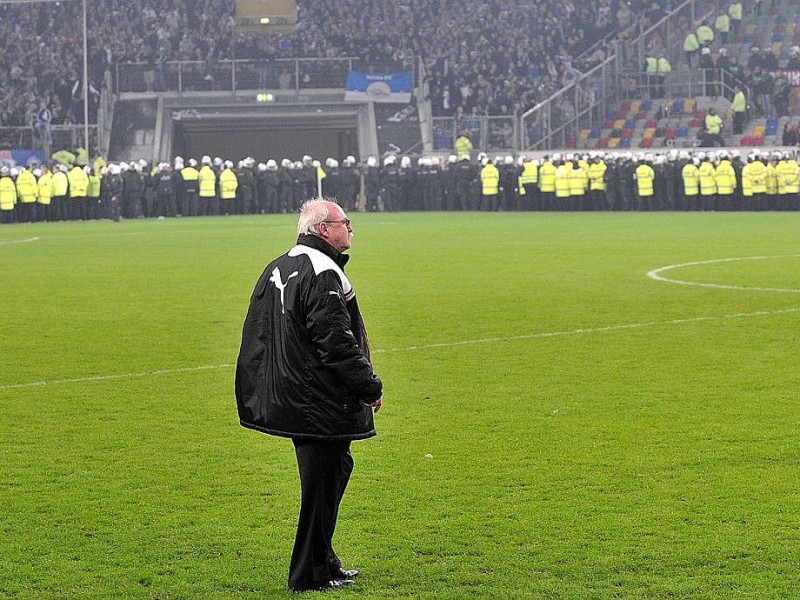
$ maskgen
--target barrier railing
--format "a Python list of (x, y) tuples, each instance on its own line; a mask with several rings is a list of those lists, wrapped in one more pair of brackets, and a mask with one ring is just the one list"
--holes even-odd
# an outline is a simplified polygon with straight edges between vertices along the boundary
[(261, 90), (289, 90), (300, 91), (304, 89), (344, 88), (349, 70), (360, 70), (377, 72), (407, 70), (411, 71), (415, 82), (419, 79), (414, 58), (402, 63), (382, 64), (371, 63), (367, 65), (357, 57), (340, 57), (336, 58), (306, 58), (263, 60), (169, 61), (157, 64), (142, 62), (121, 62), (116, 65), (114, 87), (115, 93), (138, 92), (171, 92)]
[(453, 149), (457, 138), (464, 130), (469, 131), (472, 144), (476, 151), (506, 151), (513, 152), (518, 146), (519, 131), (517, 118), (513, 116), (466, 116), (461, 118), (447, 117), (436, 117), (432, 118), (433, 126), (433, 150)]
[[(62, 149), (70, 150), (84, 146), (84, 125), (53, 125), (51, 129), (52, 140), (48, 147), (43, 138), (36, 133), (32, 127), (0, 127), (0, 146), (22, 149), (43, 149), (47, 158), (52, 152)], [(89, 138), (90, 152), (98, 144), (98, 125), (89, 125)]]

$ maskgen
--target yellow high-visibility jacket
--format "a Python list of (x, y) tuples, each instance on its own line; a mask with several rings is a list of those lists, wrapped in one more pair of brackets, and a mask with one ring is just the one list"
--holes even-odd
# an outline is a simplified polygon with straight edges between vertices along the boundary
[(484, 196), (495, 195), (499, 194), (499, 181), (500, 179), (499, 172), (495, 165), (490, 162), (485, 165), (481, 171), (480, 176), (482, 187), (482, 193)]
[(17, 189), (14, 180), (9, 176), (2, 176), (0, 179), (0, 210), (13, 210), (17, 200)]
[(53, 173), (48, 172), (41, 175), (37, 183), (38, 189), (38, 202), (43, 205), (47, 205), (51, 204), (51, 199), (53, 195)]
[(655, 173), (652, 167), (646, 163), (642, 163), (635, 168), (634, 177), (637, 183), (637, 187), (638, 195), (642, 197), (648, 197), (654, 195), (654, 183)]
[(556, 187), (556, 167), (549, 161), (545, 161), (539, 169), (539, 188), (541, 192), (549, 193), (555, 191)]
[(690, 162), (682, 168), (682, 177), (684, 185), (684, 196), (695, 196), (699, 194), (699, 172), (697, 166), (691, 162)]
[(219, 177), (220, 191), (220, 199), (225, 200), (235, 199), (236, 195), (236, 191), (238, 187), (238, 179), (235, 173), (231, 169), (227, 168), (221, 172)]
[(32, 172), (28, 169), (24, 169), (19, 174), (16, 181), (17, 191), (17, 195), (20, 202), (27, 204), (36, 202), (37, 200), (38, 189), (36, 179)]

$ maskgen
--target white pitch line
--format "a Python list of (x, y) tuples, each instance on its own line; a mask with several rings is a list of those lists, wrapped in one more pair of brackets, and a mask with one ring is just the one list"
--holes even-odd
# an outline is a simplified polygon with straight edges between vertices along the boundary
[(72, 383), (77, 383), (102, 381), (145, 377), (190, 372), (217, 370), (227, 368), (232, 368), (234, 364), (222, 364), (194, 367), (186, 367), (133, 373), (72, 378), (57, 380), (32, 382), (15, 384), (11, 384), (0, 386), (0, 390), (34, 387), (41, 387)]
[(19, 243), (25, 243), (37, 241), (41, 238), (37, 236), (31, 238), (11, 240), (0, 240), (0, 245), (14, 244)]
[(766, 292), (795, 293), (800, 293), (800, 289), (773, 288), (741, 286), (726, 284), (719, 284), (690, 281), (669, 278), (660, 274), (666, 271), (686, 267), (715, 264), (728, 262), (752, 260), (761, 260), (781, 258), (798, 258), (800, 255), (793, 255), (761, 256), (743, 257), (739, 257), (690, 262), (665, 266), (649, 271), (646, 275), (652, 279), (658, 281), (690, 286), (735, 290), (740, 290)]
[[(800, 313), (800, 307), (788, 309), (769, 311), (759, 311), (748, 313), (739, 313), (717, 316), (709, 316), (634, 323), (591, 328), (583, 328), (564, 331), (548, 332), (511, 336), (506, 336), (449, 342), (436, 343), (374, 350), (375, 354), (390, 353), (504, 342), (513, 341), (539, 339), (618, 331), (660, 326), (764, 316), (775, 316)], [(57, 380), (0, 385), (1, 390), (51, 386), (63, 384), (139, 378), (144, 377), (234, 368), (234, 364), (226, 364), (179, 368), (123, 374), (81, 377)]]
[(699, 322), (763, 316), (773, 316), (800, 312), (800, 307), (790, 309), (771, 311), (760, 311), (749, 313), (740, 313), (718, 316), (710, 316), (635, 323), (592, 328), (586, 328), (567, 331), (549, 332), (469, 340), (455, 342), (439, 343), (380, 350), (375, 350), (374, 353), (384, 353), (459, 346), (520, 340), (537, 339), (617, 331), (665, 325), (674, 325)]

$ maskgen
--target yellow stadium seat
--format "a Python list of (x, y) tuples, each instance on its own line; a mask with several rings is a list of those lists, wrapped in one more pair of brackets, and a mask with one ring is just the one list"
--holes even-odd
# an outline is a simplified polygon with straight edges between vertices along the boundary
[(641, 107), (641, 100), (632, 100), (630, 104), (630, 112), (634, 114), (638, 113)]
[(753, 136), (756, 137), (762, 137), (766, 128), (762, 125), (759, 125), (755, 127), (754, 128)]
[(609, 138), (608, 143), (608, 148), (617, 148), (619, 144), (620, 140), (620, 138)]
[(643, 137), (647, 138), (651, 138), (654, 137), (655, 132), (655, 128), (654, 127), (645, 128), (645, 129), (643, 133)]
[(588, 139), (590, 131), (590, 130), (585, 128), (580, 131), (579, 137), (582, 141)]
[(684, 103), (684, 113), (687, 114), (694, 114), (695, 112), (695, 104), (696, 104), (694, 99), (687, 99)]
[(614, 121), (613, 128), (616, 129), (623, 129), (624, 127), (625, 120), (623, 119), (618, 119)]
[(782, 42), (773, 42), (771, 46), (771, 49), (772, 53), (776, 55), (780, 55), (782, 47)]

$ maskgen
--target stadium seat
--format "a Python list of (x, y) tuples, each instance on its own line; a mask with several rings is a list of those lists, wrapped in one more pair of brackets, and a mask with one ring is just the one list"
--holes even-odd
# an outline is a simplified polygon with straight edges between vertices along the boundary
[(630, 148), (630, 144), (631, 142), (630, 138), (622, 138), (620, 142), (619, 147), (622, 148)]
[(693, 114), (695, 110), (696, 103), (694, 99), (689, 99), (684, 102), (683, 112), (686, 114)]
[(614, 130), (621, 130), (625, 127), (625, 123), (624, 119), (620, 118), (616, 120), (615, 119), (613, 126)]
[(752, 34), (747, 34), (746, 32), (741, 38), (741, 43), (747, 45), (751, 45), (753, 42), (753, 38)]
[(672, 111), (674, 114), (678, 114), (683, 113), (684, 109), (684, 101), (681, 99), (676, 99), (673, 104)]
[(764, 140), (763, 136), (754, 136), (752, 139), (752, 145), (755, 146), (759, 146), (763, 145)]
[(673, 127), (669, 127), (665, 129), (665, 131), (664, 136), (669, 139), (672, 139), (676, 137), (676, 129)]
[(601, 129), (598, 127), (594, 127), (591, 131), (588, 137), (592, 139), (596, 139), (600, 138), (601, 134)]
[(679, 127), (676, 133), (676, 137), (681, 138), (683, 138), (687, 137), (688, 133), (688, 128), (685, 126), (681, 127)]
[(629, 139), (632, 137), (633, 133), (632, 129), (626, 128), (621, 132), (621, 137), (624, 139)]
[(777, 131), (777, 118), (775, 117), (768, 118), (765, 133), (766, 136), (775, 135)]
[(624, 124), (624, 128), (627, 129), (632, 129), (635, 127), (636, 123), (635, 119), (631, 118), (625, 120)]
[(656, 119), (654, 119), (650, 118), (646, 123), (646, 127), (649, 128), (654, 128), (657, 126), (657, 122)]
[(782, 46), (782, 42), (773, 42), (771, 46), (771, 50), (774, 55), (779, 56), (781, 53)]
[(751, 146), (752, 144), (752, 137), (748, 135), (744, 135), (740, 140), (740, 142), (739, 142), (741, 146)]
[(576, 142), (575, 138), (569, 137), (571, 138), (567, 138), (565, 146), (570, 149), (575, 149), (576, 147)]
[[(631, 103), (627, 101), (623, 101), (620, 105), (618, 109), (618, 112), (622, 112), (626, 114), (630, 111)], [(635, 102), (639, 103), (637, 102), (639, 101), (634, 101)]]
[(608, 121), (614, 121), (612, 120), (616, 118), (616, 112), (614, 111), (608, 111), (605, 116), (605, 120)]
[(651, 100), (647, 99), (642, 102), (641, 106), (641, 110), (645, 111), (646, 112), (650, 111), (652, 107), (652, 103)]
[(609, 144), (609, 140), (607, 138), (603, 137), (598, 140), (598, 144), (597, 144), (599, 148), (607, 148)]
[(765, 131), (765, 127), (762, 125), (758, 125), (754, 127), (753, 136), (755, 138), (759, 137), (763, 137)]
[(609, 129), (613, 128), (613, 120), (611, 119), (607, 119), (602, 122), (602, 125), (601, 125), (603, 129)]
[(613, 128), (610, 133), (610, 137), (613, 138), (620, 138), (622, 132), (621, 128)]
[(756, 25), (753, 23), (747, 23), (744, 28), (744, 32), (751, 35), (754, 33)]
[(618, 138), (610, 138), (607, 143), (607, 147), (610, 149), (614, 149), (618, 147), (619, 145), (620, 139)]
[(784, 34), (782, 33), (774, 33), (772, 36), (771, 41), (774, 45), (775, 42), (782, 42), (784, 39)]
[(639, 110), (635, 115), (635, 119), (637, 120), (641, 120), (645, 118), (647, 116), (647, 112), (643, 110)]
[(650, 137), (650, 138), (654, 137), (655, 134), (656, 136), (656, 128), (654, 127), (649, 127), (645, 129), (643, 133), (643, 137)]
[(644, 137), (640, 142), (640, 147), (643, 148), (648, 148), (652, 147), (653, 139), (649, 137)]

